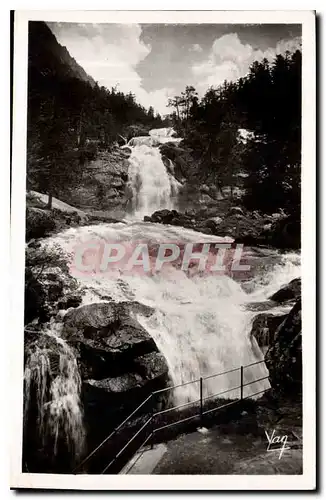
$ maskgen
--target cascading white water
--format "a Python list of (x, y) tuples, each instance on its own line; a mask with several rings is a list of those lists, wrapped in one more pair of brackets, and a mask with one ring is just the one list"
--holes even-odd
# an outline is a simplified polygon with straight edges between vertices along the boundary
[(157, 210), (174, 208), (176, 199), (180, 184), (167, 170), (164, 164), (159, 150), (156, 146), (165, 141), (166, 137), (164, 133), (167, 129), (157, 129), (157, 133), (150, 136), (138, 137), (133, 138), (129, 141), (128, 146), (132, 151), (129, 161), (130, 165), (128, 173), (129, 177), (129, 186), (132, 192), (132, 214), (134, 218), (141, 219), (146, 215), (150, 215)]
[[(250, 293), (245, 292), (242, 286), (228, 276), (215, 276), (211, 275), (190, 277), (179, 269), (171, 268), (168, 275), (158, 274), (154, 276), (123, 275), (118, 279), (97, 275), (88, 276), (82, 283), (88, 287), (88, 292), (84, 298), (84, 302), (101, 301), (101, 297), (111, 296), (114, 301), (136, 300), (155, 309), (155, 313), (149, 317), (138, 315), (137, 319), (151, 334), (167, 361), (173, 386), (206, 376), (247, 365), (263, 359), (263, 355), (256, 342), (250, 339), (249, 334), (252, 318), (257, 313), (247, 308), (248, 303), (264, 301), (282, 286), (300, 274), (300, 258), (297, 254), (281, 255), (276, 251), (268, 251), (267, 257), (275, 262), (270, 264), (269, 272), (264, 272), (253, 279)], [(73, 228), (47, 240), (48, 245), (59, 244), (69, 255), (75, 245), (96, 238), (110, 241), (187, 242), (218, 242), (220, 238), (173, 226), (145, 223), (123, 224), (124, 223)], [(229, 374), (209, 379), (204, 383), (204, 395), (207, 396), (238, 387), (240, 383), (240, 371), (236, 370)], [(177, 404), (198, 399), (198, 384), (190, 384), (176, 390), (174, 396)], [(261, 363), (244, 369), (244, 383), (262, 378), (268, 374), (265, 364)], [(252, 395), (268, 387), (268, 381), (264, 380), (251, 385), (245, 386), (244, 395)], [(224, 394), (224, 397), (239, 397), (239, 388)]]
[(149, 131), (149, 135), (153, 138), (157, 140), (161, 143), (172, 142), (177, 143), (181, 142), (181, 138), (174, 137), (175, 133), (173, 128), (171, 127), (166, 127), (168, 128), (153, 129)]
[[(30, 407), (30, 398), (34, 393), (38, 410), (38, 428), (40, 437), (44, 445), (49, 441), (53, 447), (53, 455), (57, 455), (59, 438), (63, 438), (72, 457), (78, 459), (84, 451), (85, 437), (83, 422), (83, 413), (80, 399), (81, 381), (76, 358), (73, 351), (59, 335), (59, 324), (52, 324), (47, 331), (43, 332), (56, 347), (48, 345), (40, 346), (36, 344), (31, 350), (27, 359), (24, 376), (25, 383), (24, 414), (24, 420), (27, 421)], [(59, 359), (58, 366), (53, 368), (51, 361), (54, 351)]]

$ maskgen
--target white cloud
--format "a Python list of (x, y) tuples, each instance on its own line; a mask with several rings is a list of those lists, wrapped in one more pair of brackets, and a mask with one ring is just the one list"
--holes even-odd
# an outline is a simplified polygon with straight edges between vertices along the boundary
[(136, 96), (136, 100), (145, 107), (153, 106), (156, 111), (164, 114), (169, 111), (166, 106), (168, 97), (173, 94), (173, 89), (163, 88), (148, 93), (142, 86), (142, 81), (136, 69), (137, 64), (146, 58), (151, 51), (151, 46), (146, 44), (140, 39), (141, 33), (141, 27), (136, 24), (127, 25), (107, 24), (49, 23), (60, 44), (65, 45), (70, 53), (76, 60), (98, 83), (110, 89), (117, 85), (119, 90), (127, 93), (131, 91)]
[(199, 64), (195, 64), (192, 68), (193, 75), (199, 79), (198, 84), (199, 90), (205, 91), (208, 86), (216, 86), (220, 84), (225, 80), (235, 80), (247, 74), (250, 65), (256, 60), (261, 60), (266, 57), (269, 60), (273, 60), (276, 54), (283, 53), (287, 50), (292, 51), (300, 47), (301, 41), (300, 36), (291, 40), (282, 40), (277, 43), (276, 47), (270, 48), (264, 51), (254, 48), (249, 44), (243, 44), (240, 40), (237, 33), (229, 33), (215, 40), (207, 59)]

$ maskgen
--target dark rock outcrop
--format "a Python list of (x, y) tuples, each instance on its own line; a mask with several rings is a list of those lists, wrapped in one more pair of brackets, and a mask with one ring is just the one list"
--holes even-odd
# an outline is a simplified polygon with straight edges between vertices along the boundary
[(175, 225), (191, 229), (207, 234), (212, 234), (218, 236), (229, 236), (242, 243), (250, 244), (254, 244), (259, 236), (262, 226), (261, 221), (257, 220), (253, 221), (251, 217), (242, 215), (238, 212), (227, 215), (222, 218), (216, 212), (216, 210), (208, 215), (207, 211), (189, 215), (188, 212), (184, 213), (177, 212), (176, 210), (170, 210), (164, 209), (153, 213), (150, 217), (146, 216), (143, 221)]
[(99, 380), (93, 379), (89, 379), (84, 382), (84, 390), (88, 392), (88, 396), (92, 398), (97, 394), (101, 393), (100, 398), (106, 397), (111, 403), (115, 400), (121, 403), (130, 395), (132, 391), (142, 389), (146, 385), (148, 390), (155, 387), (155, 382), (159, 381), (166, 382), (168, 373), (165, 359), (163, 355), (157, 352), (152, 352), (134, 359), (132, 370), (116, 377), (112, 377)]
[(27, 207), (26, 212), (26, 240), (33, 238), (38, 238), (43, 237), (50, 234), (56, 227), (55, 222), (50, 210), (45, 210), (40, 208), (32, 207)]
[[(246, 245), (255, 246), (261, 245), (266, 246), (273, 246), (279, 248), (299, 248), (299, 244), (296, 238), (295, 222), (290, 222), (289, 218), (281, 214), (275, 214), (268, 216), (255, 212), (249, 212), (240, 207), (230, 207), (230, 202), (226, 200), (213, 200), (213, 206), (189, 211), (188, 209), (183, 213), (173, 210), (169, 210), (165, 209), (154, 212), (151, 216), (145, 216), (144, 221), (175, 225), (192, 229), (207, 234), (212, 234), (218, 236), (228, 236), (234, 239), (236, 243), (241, 243)], [(293, 231), (294, 236), (285, 237), (283, 232), (290, 231), (289, 227), (294, 228)], [(205, 194), (202, 196), (209, 196)]]
[(173, 163), (174, 167), (174, 177), (181, 183), (188, 178), (191, 170), (191, 165), (195, 162), (192, 158), (189, 150), (178, 145), (172, 142), (168, 142), (159, 146), (160, 152), (162, 156), (162, 159), (167, 167), (170, 159)]
[(82, 297), (80, 293), (74, 292), (76, 293), (70, 293), (63, 297), (59, 300), (57, 305), (59, 310), (62, 309), (76, 308), (77, 307), (82, 303)]
[(87, 211), (92, 212), (92, 210), (101, 211), (105, 211), (114, 219), (121, 219), (124, 215), (129, 203), (131, 195), (128, 191), (127, 186), (129, 165), (128, 156), (128, 152), (121, 148), (116, 147), (109, 151), (102, 151), (98, 152), (96, 159), (89, 162), (80, 182), (67, 193), (66, 201)]
[[(40, 377), (39, 372), (33, 374), (41, 384), (45, 383), (48, 397), (48, 388), (65, 369), (61, 362), (62, 354), (71, 356), (73, 364), (77, 366), (81, 380), (81, 400), (83, 407), (83, 422), (87, 436), (86, 449), (91, 451), (128, 415), (154, 391), (164, 388), (168, 385), (168, 367), (164, 356), (160, 353), (153, 339), (136, 319), (136, 313), (146, 317), (153, 313), (153, 309), (137, 302), (127, 302), (117, 303), (104, 302), (95, 303), (69, 310), (64, 317), (60, 336), (67, 344), (42, 330), (42, 325), (25, 329), (25, 359), (28, 372), (35, 364), (35, 360), (47, 370)], [(70, 459), (70, 451), (63, 445), (60, 454), (60, 460), (56, 460), (54, 464), (41, 461), (44, 452), (46, 457), (51, 456), (40, 441), (37, 423), (40, 415), (38, 404), (38, 398), (41, 392), (33, 382), (24, 388), (30, 392), (30, 403), (26, 410), (27, 425), (24, 436), (24, 456), (33, 471), (42, 471), (57, 470), (61, 472), (69, 472), (73, 469)], [(166, 394), (160, 395), (153, 401), (149, 401), (134, 418), (138, 419), (151, 412), (156, 405), (162, 405)], [(79, 301), (78, 297), (66, 296), (66, 305), (71, 304), (71, 300)], [(51, 448), (51, 434), (48, 439)], [(100, 460), (108, 460), (105, 456)]]
[[(63, 335), (66, 340), (77, 349), (79, 354), (80, 366), (83, 379), (102, 379), (131, 373), (134, 369), (135, 358), (158, 350), (154, 340), (135, 318), (135, 309), (141, 306), (136, 304), (103, 302), (90, 304), (68, 311), (64, 318), (64, 326)], [(152, 312), (146, 310), (145, 315)]]
[(263, 348), (270, 347), (274, 341), (275, 335), (277, 329), (287, 316), (286, 314), (276, 315), (269, 313), (261, 313), (254, 318), (250, 335), (256, 338), (259, 347)]
[[(152, 309), (136, 302), (114, 303), (107, 302), (91, 304), (69, 311), (64, 318), (63, 335), (70, 346), (75, 350), (82, 381), (82, 399), (87, 430), (88, 445), (90, 450), (109, 434), (113, 428), (117, 425), (146, 399), (152, 391), (164, 388), (168, 385), (168, 367), (164, 356), (160, 353), (153, 339), (139, 323), (135, 316), (138, 312), (147, 317), (153, 313)], [(147, 406), (142, 408), (136, 418), (151, 411), (154, 403), (149, 401)], [(157, 398), (154, 404), (160, 404), (165, 395)]]
[(78, 285), (76, 280), (70, 275), (68, 266), (63, 255), (55, 248), (50, 249), (41, 245), (39, 241), (31, 240), (26, 247), (25, 260), (25, 325), (36, 319), (40, 323), (44, 323), (48, 321), (51, 316), (55, 316), (60, 310), (78, 306), (82, 302), (83, 290)]
[[(180, 214), (175, 210), (162, 209), (153, 213), (150, 218), (150, 221), (153, 222), (165, 224), (171, 224), (171, 223), (175, 224), (180, 217)], [(146, 219), (148, 220), (148, 216)]]
[(51, 209), (47, 208), (47, 201), (45, 201), (46, 195), (32, 191), (27, 193), (26, 198), (26, 241), (30, 241), (31, 239), (42, 238), (69, 228), (89, 224), (89, 220), (87, 214), (71, 206), (67, 205), (56, 198), (53, 198), (53, 205), (62, 204), (62, 209), (54, 206)]
[(300, 218), (296, 216), (290, 215), (290, 216), (279, 219), (281, 220), (276, 220), (272, 225), (270, 231), (269, 239), (272, 245), (276, 246), (280, 248), (286, 248), (299, 249), (301, 245), (301, 225)]
[(270, 379), (272, 387), (279, 393), (288, 393), (294, 395), (300, 395), (302, 388), (302, 349), (301, 300), (298, 300), (286, 318), (276, 331), (274, 341), (267, 352), (265, 358), (266, 364), (269, 370)]
[(294, 279), (271, 296), (270, 299), (276, 302), (281, 303), (293, 300), (297, 300), (301, 295), (301, 279), (299, 278), (295, 278), (297, 279)]
[(41, 318), (42, 320), (46, 320), (48, 316), (48, 309), (46, 303), (46, 292), (41, 282), (34, 274), (30, 268), (26, 268), (25, 273), (25, 286), (24, 309), (24, 324), (29, 323), (37, 317)]

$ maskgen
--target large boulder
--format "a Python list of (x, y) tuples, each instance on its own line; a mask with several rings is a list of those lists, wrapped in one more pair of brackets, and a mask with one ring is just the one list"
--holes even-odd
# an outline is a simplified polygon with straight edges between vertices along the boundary
[(88, 392), (90, 397), (100, 393), (102, 399), (106, 395), (110, 400), (124, 398), (132, 391), (143, 388), (146, 384), (148, 389), (150, 387), (155, 388), (155, 381), (159, 380), (166, 382), (168, 375), (168, 368), (164, 356), (157, 352), (152, 352), (145, 355), (135, 358), (133, 364), (132, 371), (123, 374), (116, 377), (112, 377), (99, 380), (93, 379), (89, 379), (84, 382), (84, 389)]
[(210, 229), (212, 234), (217, 234), (218, 230), (218, 227), (222, 221), (222, 218), (217, 216), (216, 217), (212, 217), (206, 220), (203, 226)]
[(151, 222), (154, 222), (166, 224), (171, 224), (179, 215), (178, 211), (173, 210), (163, 209), (155, 212), (151, 215)]
[(301, 280), (300, 278), (296, 278), (272, 295), (269, 299), (279, 303), (283, 303), (291, 300), (293, 301), (298, 299), (301, 295)]
[(302, 386), (302, 341), (301, 306), (301, 300), (298, 300), (284, 321), (278, 328), (275, 334), (274, 341), (267, 352), (265, 357), (265, 361), (268, 368), (272, 387), (279, 393), (287, 393), (293, 395), (297, 395), (301, 394)]
[[(135, 358), (158, 350), (153, 339), (137, 320), (135, 314), (137, 307), (133, 304), (123, 303), (103, 302), (89, 304), (68, 311), (64, 318), (63, 337), (76, 348), (79, 354), (82, 377), (89, 379), (100, 379), (117, 376), (132, 371)], [(150, 310), (140, 311), (144, 314), (150, 314)]]

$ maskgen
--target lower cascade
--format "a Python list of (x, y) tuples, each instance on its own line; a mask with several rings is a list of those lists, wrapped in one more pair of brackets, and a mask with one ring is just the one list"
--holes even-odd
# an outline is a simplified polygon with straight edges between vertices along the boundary
[(31, 344), (25, 366), (24, 380), (25, 386), (24, 423), (25, 427), (29, 418), (37, 412), (37, 433), (36, 440), (40, 445), (50, 449), (53, 457), (59, 454), (61, 448), (68, 449), (72, 464), (83, 455), (85, 443), (85, 434), (83, 420), (83, 412), (80, 399), (81, 381), (76, 358), (72, 348), (61, 338), (58, 324), (53, 324), (45, 334), (43, 338), (43, 344)]

